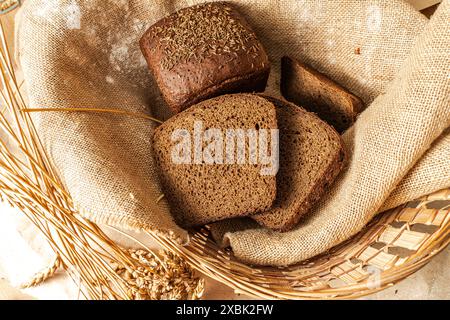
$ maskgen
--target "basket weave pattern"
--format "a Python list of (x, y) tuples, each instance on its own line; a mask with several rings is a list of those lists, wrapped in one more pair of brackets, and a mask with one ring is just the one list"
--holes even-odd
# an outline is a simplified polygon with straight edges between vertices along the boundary
[(379, 291), (398, 282), (421, 268), (434, 256), (443, 250), (450, 241), (450, 188), (435, 193), (401, 207), (382, 213), (372, 220), (367, 227), (354, 237), (322, 255), (295, 265), (283, 268), (258, 267), (245, 265), (235, 259), (230, 251), (219, 249), (212, 239), (206, 227), (193, 235), (190, 247), (180, 248), (172, 241), (158, 237), (160, 244), (175, 251), (188, 261), (191, 265), (203, 273), (230, 286), (238, 292), (261, 298), (274, 299), (333, 299), (355, 298)]

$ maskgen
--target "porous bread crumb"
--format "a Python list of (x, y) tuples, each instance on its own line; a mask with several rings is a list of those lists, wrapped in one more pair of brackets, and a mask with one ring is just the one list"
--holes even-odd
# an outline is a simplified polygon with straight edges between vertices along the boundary
[[(222, 130), (231, 128), (246, 129), (277, 129), (275, 107), (272, 103), (263, 98), (250, 94), (224, 95), (204, 101), (171, 118), (156, 129), (153, 138), (153, 145), (154, 155), (164, 194), (170, 200), (171, 212), (179, 226), (188, 227), (202, 225), (228, 218), (246, 216), (269, 209), (274, 201), (276, 194), (276, 179), (274, 175), (261, 175), (262, 164), (215, 163), (210, 165), (193, 163), (181, 164), (174, 163), (171, 154), (176, 143), (172, 139), (172, 133), (177, 129), (193, 130), (195, 121), (201, 120), (205, 128), (217, 128)], [(249, 142), (246, 141), (246, 157), (248, 158)]]

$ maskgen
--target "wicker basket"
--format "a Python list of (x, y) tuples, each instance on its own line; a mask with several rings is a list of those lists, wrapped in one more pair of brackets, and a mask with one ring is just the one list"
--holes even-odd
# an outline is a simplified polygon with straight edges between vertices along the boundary
[(192, 246), (181, 248), (167, 239), (158, 238), (160, 244), (176, 252), (197, 269), (203, 273), (233, 288), (238, 292), (261, 298), (274, 299), (342, 299), (355, 298), (373, 293), (393, 285), (421, 268), (434, 256), (443, 250), (450, 241), (450, 188), (435, 193), (401, 207), (382, 213), (375, 218), (357, 235), (326, 253), (298, 264), (283, 268), (257, 267), (248, 266), (237, 261), (229, 250), (220, 250), (211, 238), (207, 228), (193, 235)]
[[(148, 237), (155, 240), (164, 248), (177, 254), (198, 271), (231, 287), (237, 292), (261, 298), (278, 299), (355, 298), (375, 292), (392, 285), (410, 275), (423, 266), (435, 255), (444, 249), (450, 241), (450, 189), (438, 192), (403, 206), (378, 215), (364, 230), (351, 239), (322, 255), (296, 265), (283, 268), (253, 267), (241, 263), (234, 258), (232, 252), (220, 249), (213, 241), (207, 227), (193, 234), (191, 244), (187, 247), (180, 247), (172, 240), (147, 232)], [(21, 210), (46, 236), (56, 255), (55, 261), (34, 284), (52, 275), (61, 266), (81, 285), (80, 289), (87, 298), (101, 299), (108, 298), (136, 298), (129, 281), (110, 266), (111, 261), (133, 272), (147, 267), (126, 250), (121, 248), (107, 237), (98, 226), (78, 215), (68, 194), (60, 182), (41, 147), (29, 115), (24, 111), (26, 104), (20, 89), (2, 26), (0, 55), (2, 88), (2, 103), (8, 107), (0, 113), (0, 124), (9, 137), (21, 150), (20, 156), (16, 155), (9, 141), (0, 140), (0, 193), (4, 200)], [(198, 286), (191, 298), (200, 297), (202, 282), (198, 282)], [(165, 262), (155, 254), (156, 259), (166, 268)]]

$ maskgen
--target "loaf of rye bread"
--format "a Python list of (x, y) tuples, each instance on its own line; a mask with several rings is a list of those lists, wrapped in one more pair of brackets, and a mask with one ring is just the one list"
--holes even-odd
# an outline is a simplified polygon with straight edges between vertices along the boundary
[(344, 88), (321, 73), (295, 59), (288, 57), (282, 57), (281, 89), (282, 93), (287, 100), (303, 107), (309, 111), (316, 113), (320, 118), (330, 124), (340, 133), (344, 131), (352, 125), (356, 119), (357, 114), (361, 112), (363, 108), (363, 102), (357, 97)]
[(274, 230), (283, 232), (288, 231), (297, 225), (300, 219), (319, 199), (327, 188), (335, 179), (343, 167), (346, 157), (346, 153), (340, 136), (333, 128), (315, 115), (292, 103), (269, 97), (264, 97), (275, 104), (276, 108), (280, 140), (280, 168), (277, 175), (277, 196), (273, 207), (266, 212), (251, 217), (261, 225)]
[(173, 112), (177, 113), (196, 103), (206, 99), (226, 93), (249, 92), (262, 92), (265, 88), (270, 70), (268, 56), (253, 30), (243, 17), (229, 4), (219, 2), (198, 5), (182, 9), (152, 25), (141, 38), (140, 45), (142, 52), (166, 102)]
[[(171, 206), (171, 211), (177, 223), (183, 227), (198, 226), (228, 218), (244, 216), (268, 210), (273, 204), (276, 194), (276, 180), (275, 175), (261, 175), (262, 164), (252, 164), (248, 161), (243, 164), (236, 163), (232, 164), (217, 164), (195, 163), (193, 152), (189, 154), (188, 159), (191, 163), (182, 164), (173, 162), (173, 151), (179, 142), (173, 139), (173, 135), (176, 130), (188, 130), (183, 134), (193, 138), (194, 124), (201, 122), (203, 130), (212, 129), (220, 129), (223, 133), (227, 129), (277, 129), (275, 106), (264, 98), (250, 94), (225, 95), (201, 102), (174, 116), (157, 128), (154, 133), (153, 140), (154, 156), (164, 194)], [(249, 154), (248, 140), (246, 140), (246, 158)], [(207, 146), (203, 141), (202, 149)], [(193, 141), (190, 149), (194, 149)]]

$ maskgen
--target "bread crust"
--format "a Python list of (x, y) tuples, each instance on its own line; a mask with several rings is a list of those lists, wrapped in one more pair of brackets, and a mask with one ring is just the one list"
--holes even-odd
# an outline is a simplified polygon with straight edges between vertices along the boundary
[(287, 100), (303, 107), (310, 112), (314, 112), (323, 120), (334, 127), (340, 134), (347, 129), (355, 122), (358, 114), (363, 111), (363, 104), (362, 100), (337, 83), (318, 71), (307, 65), (295, 59), (285, 56), (281, 60), (282, 72), (280, 85), (282, 94)]
[[(262, 45), (254, 32), (243, 16), (228, 4), (220, 3), (208, 3), (182, 9), (169, 16), (162, 19), (150, 27), (140, 39), (140, 47), (165, 101), (172, 110), (177, 113), (204, 99), (211, 98), (222, 94), (244, 92), (260, 92), (264, 91), (270, 71), (270, 65), (268, 57)], [(195, 18), (198, 12), (205, 16), (205, 21), (196, 21), (200, 29), (208, 20), (219, 19), (226, 20), (222, 26), (207, 26), (211, 28), (216, 27), (228, 37), (224, 43), (218, 39), (198, 39), (198, 42), (206, 41), (203, 46), (197, 46), (195, 41), (189, 46), (183, 47), (183, 43), (176, 43), (169, 46), (162, 30), (173, 29), (177, 32), (185, 32), (192, 33), (192, 37), (203, 37), (185, 27), (175, 27), (183, 21)], [(182, 50), (189, 51), (189, 59), (185, 55), (177, 59), (170, 59), (171, 55), (177, 56), (177, 52)], [(228, 21), (232, 21), (236, 34), (227, 29)], [(239, 46), (228, 46), (228, 43), (237, 43), (243, 43)], [(171, 67), (166, 66), (168, 59)]]

